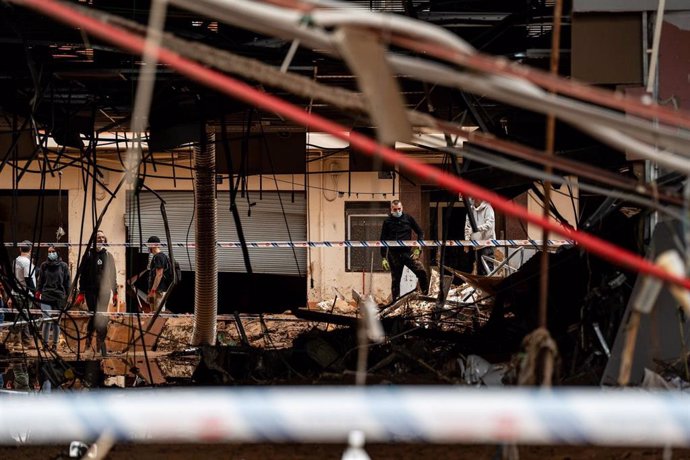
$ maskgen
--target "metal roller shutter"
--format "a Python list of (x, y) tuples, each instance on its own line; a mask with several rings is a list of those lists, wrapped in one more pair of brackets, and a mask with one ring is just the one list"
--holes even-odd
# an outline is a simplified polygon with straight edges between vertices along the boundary
[[(237, 203), (246, 241), (303, 241), (307, 239), (306, 218), (306, 201), (304, 193), (295, 193), (293, 203), (291, 192), (263, 192), (261, 200), (258, 192), (250, 192), (250, 201), (256, 205), (251, 206), (251, 217), (247, 211), (249, 207), (246, 198), (238, 198)], [(307, 252), (305, 248), (282, 248), (248, 249), (254, 273), (296, 275), (305, 276)], [(158, 193), (166, 202), (166, 208), (173, 242), (185, 242), (194, 243), (195, 235), (195, 228), (193, 220), (194, 200), (192, 192), (167, 191)], [(158, 235), (164, 242), (165, 232), (158, 199), (152, 192), (140, 192), (142, 238), (145, 243), (150, 235)], [(218, 216), (218, 241), (239, 241), (232, 216), (229, 210), (229, 194), (219, 192), (217, 204)], [(218, 248), (218, 266), (220, 272), (246, 272), (241, 249), (222, 249)], [(129, 196), (127, 202), (126, 221), (130, 243), (139, 244), (139, 220), (136, 210), (136, 202)], [(175, 248), (175, 257), (184, 271), (193, 271), (195, 254), (194, 248)]]

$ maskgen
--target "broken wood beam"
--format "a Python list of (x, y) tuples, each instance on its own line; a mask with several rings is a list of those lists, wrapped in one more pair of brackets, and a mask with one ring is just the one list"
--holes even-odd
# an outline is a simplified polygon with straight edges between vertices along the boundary
[(348, 326), (353, 327), (357, 325), (357, 318), (334, 314), (314, 311), (305, 309), (293, 309), (292, 313), (295, 317), (309, 321), (322, 322), (330, 322), (328, 323), (344, 326)]

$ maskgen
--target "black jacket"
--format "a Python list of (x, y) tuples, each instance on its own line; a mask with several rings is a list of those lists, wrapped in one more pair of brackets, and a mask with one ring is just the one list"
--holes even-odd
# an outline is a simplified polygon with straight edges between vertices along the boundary
[(71, 285), (70, 275), (68, 265), (59, 258), (54, 261), (47, 261), (42, 263), (39, 269), (37, 291), (41, 291), (41, 299), (47, 303), (65, 300)]
[[(401, 217), (397, 218), (391, 215), (387, 217), (382, 226), (380, 240), (412, 240), (412, 229), (416, 234), (418, 239), (424, 239), (424, 233), (413, 217), (408, 214), (403, 213)], [(399, 253), (408, 253), (412, 251), (410, 247), (389, 248), (381, 247), (381, 256), (386, 258), (389, 250)]]
[(99, 251), (95, 251), (91, 249), (83, 256), (80, 268), (80, 291), (101, 296), (110, 296), (110, 291), (117, 292), (116, 268), (113, 256), (104, 248)]

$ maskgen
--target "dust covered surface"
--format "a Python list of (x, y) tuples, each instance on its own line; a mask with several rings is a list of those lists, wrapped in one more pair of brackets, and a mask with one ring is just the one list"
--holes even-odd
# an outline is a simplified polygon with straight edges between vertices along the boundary
[[(117, 444), (105, 458), (113, 460), (136, 459), (158, 460), (177, 459), (199, 459), (218, 458), (236, 460), (260, 460), (269, 459), (304, 460), (341, 459), (346, 446), (337, 444), (124, 444)], [(430, 460), (466, 458), (479, 460), (500, 458), (500, 447), (493, 445), (447, 445), (399, 444), (369, 444), (364, 447), (372, 460)], [(553, 460), (557, 459), (568, 460), (602, 459), (623, 460), (660, 459), (663, 455), (663, 448), (643, 448), (556, 446), (519, 446), (520, 460)], [(16, 460), (35, 459), (68, 459), (67, 446), (26, 446), (14, 447), (0, 446), (0, 458)], [(690, 459), (690, 449), (673, 449), (671, 459)]]

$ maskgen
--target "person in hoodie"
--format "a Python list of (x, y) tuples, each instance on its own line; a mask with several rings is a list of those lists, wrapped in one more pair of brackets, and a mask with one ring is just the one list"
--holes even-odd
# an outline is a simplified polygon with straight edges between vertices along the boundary
[(99, 230), (96, 236), (96, 249), (90, 248), (85, 254), (80, 265), (80, 275), (79, 293), (77, 299), (77, 303), (85, 301), (90, 312), (94, 314), (88, 325), (86, 349), (91, 346), (92, 335), (95, 329), (97, 338), (97, 348), (103, 356), (107, 355), (105, 340), (107, 335), (108, 317), (102, 313), (107, 313), (111, 294), (113, 304), (117, 305), (118, 297), (115, 262), (113, 257), (103, 244), (107, 244), (107, 238), (104, 232)]
[[(71, 284), (71, 279), (68, 266), (60, 257), (54, 246), (50, 245), (48, 248), (48, 259), (40, 265), (37, 289), (35, 297), (40, 301), (42, 310), (44, 310), (44, 319), (50, 319), (51, 315), (46, 311), (51, 310), (63, 310), (64, 308)], [(57, 347), (60, 331), (57, 321), (45, 321), (42, 330), (43, 338), (49, 349), (54, 349)], [(52, 342), (50, 335), (52, 330)]]
[[(419, 259), (421, 251), (418, 247), (413, 250), (409, 247), (381, 247), (382, 265), (385, 270), (390, 270), (392, 281), (391, 289), (393, 301), (400, 296), (400, 283), (405, 265), (417, 276), (422, 293), (426, 294), (429, 288), (429, 282), (426, 270)], [(424, 232), (412, 216), (403, 212), (403, 206), (400, 200), (393, 200), (390, 207), (391, 213), (383, 222), (380, 240), (411, 240), (413, 229), (419, 240), (424, 239)]]
[[(477, 227), (477, 232), (472, 232), (469, 216), (466, 218), (465, 231), (465, 240), (487, 240), (496, 238), (495, 229), (495, 216), (493, 208), (489, 203), (482, 200), (476, 200), (467, 210), (468, 213), (473, 212), (475, 216)], [(475, 250), (475, 260), (477, 264), (477, 273), (481, 275), (488, 275), (481, 261), (481, 257), (485, 255), (493, 258), (494, 255), (492, 246)], [(489, 271), (493, 271), (493, 263), (487, 261), (487, 266), (489, 267)]]

